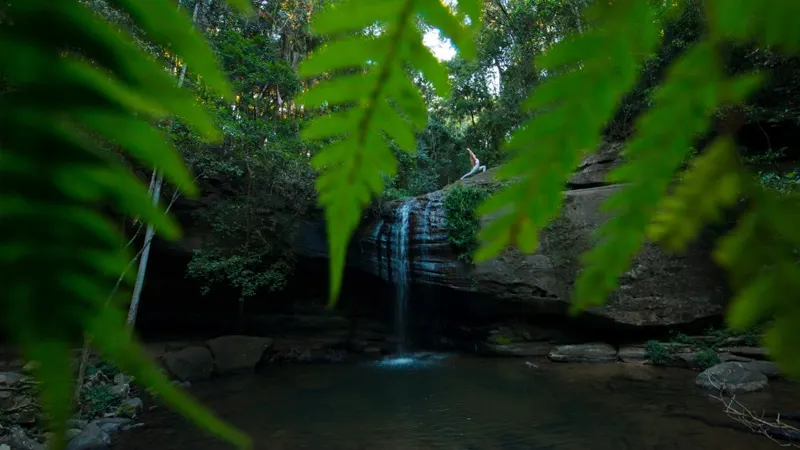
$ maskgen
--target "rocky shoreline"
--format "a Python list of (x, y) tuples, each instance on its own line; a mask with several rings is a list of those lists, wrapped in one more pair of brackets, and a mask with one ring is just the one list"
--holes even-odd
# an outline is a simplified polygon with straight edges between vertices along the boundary
[[(136, 395), (133, 378), (121, 373), (109, 365), (100, 363), (90, 365), (81, 390), (78, 411), (67, 423), (67, 450), (85, 450), (109, 448), (113, 434), (144, 425), (138, 419), (145, 403)], [(51, 435), (46, 430), (46, 421), (38, 402), (38, 382), (32, 375), (34, 363), (30, 362), (18, 371), (0, 372), (0, 450), (45, 450)]]
[[(755, 344), (752, 336), (679, 336), (671, 342), (649, 341), (641, 344), (616, 346), (601, 342), (564, 343), (534, 327), (500, 325), (489, 330), (481, 340), (473, 341), (468, 352), (487, 357), (509, 357), (523, 359), (529, 367), (536, 367), (544, 361), (555, 363), (584, 363), (664, 366), (699, 371), (695, 384), (703, 389), (722, 390), (732, 393), (757, 391), (766, 387), (769, 380), (780, 376), (777, 366), (768, 360), (768, 352)], [(254, 372), (269, 364), (290, 363), (344, 363), (382, 358), (395, 350), (397, 344), (384, 333), (365, 330), (311, 335), (269, 337), (230, 335), (207, 340), (148, 344), (149, 350), (175, 383), (187, 388), (193, 383), (232, 374)], [(108, 449), (115, 433), (145, 425), (138, 420), (144, 408), (144, 394), (132, 378), (116, 371), (112, 366), (96, 361), (90, 365), (82, 390), (79, 412), (69, 423), (67, 450)], [(42, 450), (48, 439), (42, 414), (36, 403), (36, 382), (30, 375), (30, 364), (18, 371), (0, 372), (0, 450)], [(463, 350), (464, 345), (458, 345), (443, 337), (441, 350)]]

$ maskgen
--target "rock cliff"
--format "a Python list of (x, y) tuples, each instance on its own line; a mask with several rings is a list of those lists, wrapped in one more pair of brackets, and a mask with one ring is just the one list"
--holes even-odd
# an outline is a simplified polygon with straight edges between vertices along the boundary
[[(433, 287), (440, 293), (465, 294), (471, 298), (506, 306), (529, 315), (565, 316), (570, 302), (570, 292), (579, 270), (579, 256), (593, 245), (592, 233), (606, 219), (598, 206), (620, 187), (605, 184), (604, 177), (619, 161), (619, 144), (607, 144), (581, 164), (569, 183), (562, 215), (542, 233), (537, 254), (526, 255), (510, 248), (494, 260), (475, 265), (465, 264), (457, 259), (446, 232), (443, 203), (447, 193), (447, 188), (418, 197), (384, 204), (378, 215), (364, 220), (349, 252), (347, 265), (391, 282), (396, 275), (398, 236), (407, 236), (408, 279), (413, 287)], [(612, 295), (605, 306), (588, 311), (586, 315), (617, 327), (675, 326), (718, 316), (722, 313), (726, 293), (718, 270), (710, 260), (708, 246), (701, 242), (682, 255), (667, 255), (654, 245), (647, 244), (636, 258), (631, 269), (621, 278), (621, 286)], [(297, 246), (302, 256), (325, 259), (327, 251), (324, 222), (308, 222), (301, 229)], [(459, 183), (494, 189), (500, 185), (494, 179), (495, 170), (490, 170)], [(405, 222), (409, 228), (405, 234), (397, 230)], [(423, 300), (420, 296), (413, 296), (412, 302)]]

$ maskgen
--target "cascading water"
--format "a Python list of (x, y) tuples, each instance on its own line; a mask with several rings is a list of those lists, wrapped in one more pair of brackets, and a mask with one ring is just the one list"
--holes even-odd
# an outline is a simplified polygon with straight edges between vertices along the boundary
[(392, 247), (392, 277), (395, 287), (395, 300), (396, 304), (395, 317), (395, 324), (398, 341), (398, 354), (403, 355), (406, 350), (406, 310), (408, 299), (408, 295), (410, 264), (408, 253), (409, 245), (410, 215), (415, 200), (414, 198), (404, 201), (398, 209), (396, 222), (393, 226), (391, 239)]
[[(426, 352), (412, 353), (407, 352), (406, 322), (411, 270), (411, 263), (409, 254), (411, 230), (410, 223), (410, 217), (418, 200), (412, 198), (402, 203), (396, 211), (396, 216), (391, 226), (389, 233), (382, 233), (383, 223), (379, 223), (374, 236), (378, 250), (378, 274), (386, 273), (395, 288), (395, 325), (398, 341), (397, 354), (379, 361), (377, 365), (382, 368), (406, 370), (412, 370), (435, 367), (448, 356)], [(381, 250), (389, 246), (389, 256), (381, 259)], [(423, 223), (427, 228), (427, 217), (419, 218)]]

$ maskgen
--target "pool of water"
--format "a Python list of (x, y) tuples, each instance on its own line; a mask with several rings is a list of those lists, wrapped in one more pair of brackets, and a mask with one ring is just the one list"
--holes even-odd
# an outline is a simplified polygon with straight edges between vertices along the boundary
[[(256, 449), (407, 450), (426, 449), (459, 450), (626, 450), (702, 450), (706, 449), (755, 450), (776, 448), (776, 444), (764, 438), (724, 427), (733, 422), (725, 416), (720, 405), (694, 386), (695, 372), (619, 364), (593, 365), (536, 363), (536, 367), (518, 359), (484, 359), (460, 356), (426, 355), (420, 358), (354, 365), (299, 365), (269, 366), (263, 373), (225, 378), (192, 386), (191, 392), (216, 413), (253, 436)], [(161, 406), (144, 413), (145, 427), (131, 430), (115, 438), (114, 449), (215, 450), (228, 447)], [(755, 408), (789, 409), (800, 400), (795, 386), (775, 383), (765, 392), (738, 397)]]

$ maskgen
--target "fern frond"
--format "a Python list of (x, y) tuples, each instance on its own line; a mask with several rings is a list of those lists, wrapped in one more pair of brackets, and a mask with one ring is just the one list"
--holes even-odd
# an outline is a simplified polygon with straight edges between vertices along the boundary
[[(577, 312), (587, 307), (601, 305), (608, 294), (616, 288), (620, 275), (628, 269), (630, 263), (645, 241), (645, 232), (659, 202), (666, 194), (675, 173), (685, 159), (694, 139), (709, 128), (712, 112), (723, 104), (739, 102), (758, 85), (759, 77), (745, 76), (733, 79), (725, 79), (717, 61), (714, 46), (711, 42), (701, 42), (690, 49), (672, 66), (664, 83), (654, 95), (654, 106), (637, 121), (636, 134), (625, 147), (627, 162), (609, 175), (609, 180), (626, 184), (603, 204), (603, 209), (612, 216), (597, 232), (599, 243), (581, 257), (584, 268), (576, 282), (572, 311)], [(713, 214), (713, 203), (710, 211), (704, 211), (705, 215)]]
[[(339, 139), (317, 154), (312, 163), (323, 172), (317, 180), (318, 202), (325, 207), (330, 251), (330, 305), (338, 300), (346, 253), (350, 238), (359, 223), (361, 212), (373, 196), (379, 194), (384, 188), (383, 175), (395, 175), (397, 163), (385, 139), (392, 139), (402, 150), (413, 151), (416, 146), (415, 132), (427, 124), (427, 113), (424, 101), (419, 91), (409, 79), (407, 68), (421, 72), (443, 96), (449, 94), (449, 82), (446, 69), (422, 43), (422, 37), (413, 20), (417, 16), (443, 31), (468, 58), (475, 54), (475, 45), (470, 33), (439, 0), (350, 0), (331, 6), (319, 14), (311, 25), (316, 33), (340, 36), (310, 56), (299, 68), (300, 74), (307, 77), (325, 75), (341, 69), (351, 69), (348, 73), (322, 82), (302, 95), (298, 102), (308, 107), (331, 105), (350, 106), (347, 110), (315, 119), (302, 133), (304, 139)], [(381, 33), (375, 38), (363, 34), (364, 27), (381, 25)]]
[(649, 226), (647, 235), (653, 241), (662, 243), (666, 248), (675, 251), (682, 251), (695, 238), (702, 227), (720, 219), (723, 211), (739, 201), (742, 182), (741, 171), (733, 142), (726, 137), (716, 141), (700, 156), (693, 161), (692, 166), (682, 177), (680, 184), (675, 188), (675, 192), (662, 200)]
[(485, 216), (496, 213), (495, 217), (480, 233), (482, 244), (475, 256), (476, 262), (493, 258), (509, 245), (517, 244), (523, 252), (532, 252), (538, 247), (538, 234), (559, 212), (562, 200), (562, 188), (583, 156), (599, 147), (601, 131), (613, 114), (621, 97), (635, 85), (640, 61), (655, 49), (658, 42), (658, 28), (653, 13), (645, 1), (623, 0), (610, 5), (599, 1), (593, 11), (603, 26), (558, 44), (536, 62), (539, 69), (562, 74), (548, 77), (536, 88), (526, 104), (527, 108), (548, 110), (539, 114), (514, 133), (506, 148), (516, 155), (498, 171), (497, 178), (506, 180), (519, 179), (482, 203), (478, 213)]
[(706, 11), (712, 38), (720, 40), (729, 39), (740, 41), (755, 40), (767, 46), (773, 46), (784, 50), (793, 51), (800, 51), (800, 30), (797, 26), (797, 18), (800, 14), (800, 3), (789, 0), (766, 0), (758, 2), (753, 2), (746, 0), (713, 0), (706, 3)]
[(714, 254), (716, 261), (727, 270), (736, 293), (727, 315), (728, 325), (735, 329), (743, 329), (770, 321), (764, 341), (772, 359), (776, 361), (786, 375), (800, 376), (800, 361), (797, 357), (797, 322), (800, 318), (800, 304), (795, 297), (800, 289), (800, 269), (797, 250), (800, 246), (800, 196), (795, 194), (785, 195), (767, 191), (756, 183), (749, 183), (747, 191), (750, 207), (732, 232), (720, 240)]
[[(63, 448), (64, 422), (70, 414), (71, 372), (68, 343), (88, 332), (111, 360), (137, 377), (196, 422), (241, 447), (249, 447), (249, 439), (218, 420), (169, 384), (127, 332), (115, 302), (108, 308), (106, 300), (121, 274), (126, 274), (131, 254), (118, 248), (122, 235), (101, 209), (110, 203), (121, 213), (139, 217), (159, 228), (159, 235), (173, 239), (181, 235), (177, 222), (154, 205), (146, 187), (124, 166), (95, 145), (98, 139), (113, 142), (146, 166), (155, 166), (184, 193), (192, 196), (197, 190), (187, 169), (168, 141), (149, 121), (178, 114), (202, 136), (221, 137), (213, 122), (187, 92), (180, 90), (159, 65), (131, 44), (131, 38), (115, 30), (92, 14), (84, 5), (77, 1), (13, 0), (3, 7), (4, 25), (0, 31), (0, 52), (14, 58), (0, 58), (0, 71), (12, 89), (0, 97), (0, 260), (4, 294), (0, 299), (0, 319), (14, 341), (22, 347), (26, 357), (39, 362), (42, 403), (51, 421), (56, 449)], [(162, 42), (172, 42), (218, 93), (231, 93), (209, 49), (168, 0), (136, 2), (121, 0), (116, 3), (123, 6)]]

